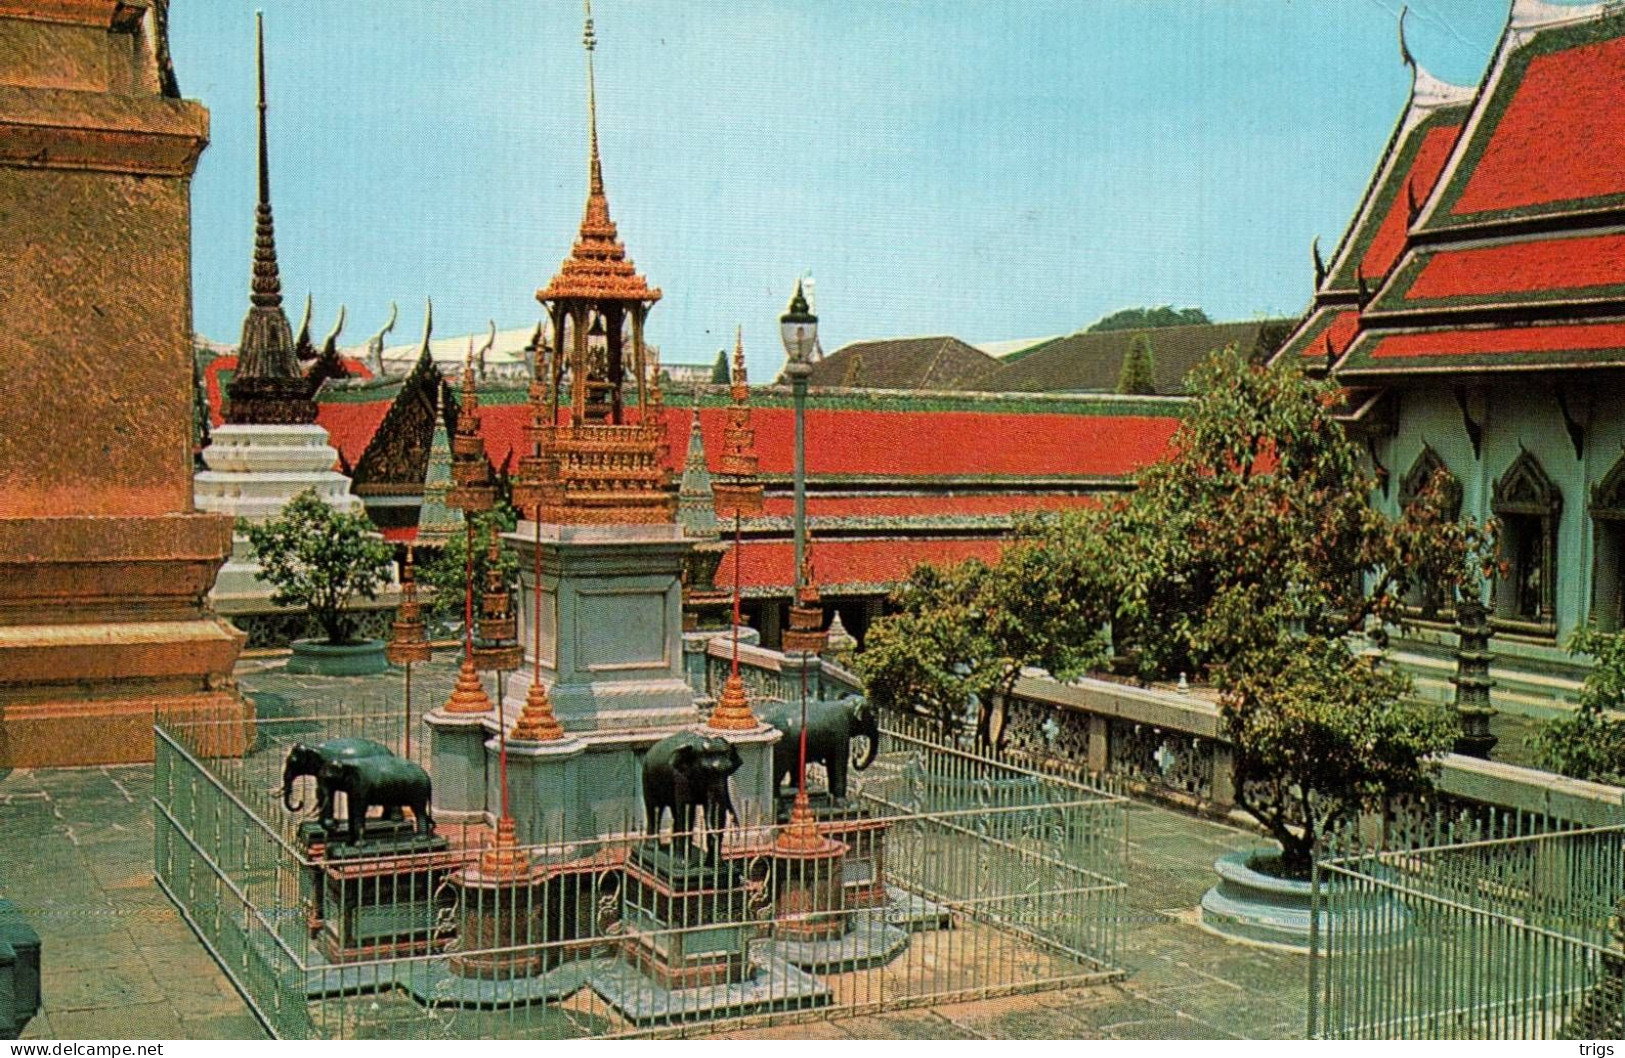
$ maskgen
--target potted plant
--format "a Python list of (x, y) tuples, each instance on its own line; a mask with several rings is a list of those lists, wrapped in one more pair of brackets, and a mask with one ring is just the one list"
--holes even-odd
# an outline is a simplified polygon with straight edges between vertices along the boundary
[(1142, 681), (1193, 677), (1215, 688), (1234, 763), (1236, 802), (1276, 841), (1277, 847), (1219, 861), (1220, 883), (1204, 902), (1208, 923), (1241, 936), (1297, 944), (1308, 941), (1310, 870), (1318, 843), (1389, 801), (1427, 788), (1434, 758), (1450, 749), (1456, 720), (1447, 706), (1420, 701), (1371, 644), (1406, 619), (1402, 599), (1424, 578), (1447, 595), (1479, 592), (1493, 529), (1449, 518), (1443, 480), (1436, 480), (1397, 517), (1376, 509), (1364, 449), (1333, 417), (1342, 397), (1334, 383), (1306, 379), (1295, 365), (1259, 366), (1232, 349), (1217, 354), (1192, 375), (1194, 396), (1164, 460), (1140, 472), (1134, 492), (1105, 507), (1043, 518), (1029, 526), (996, 566), (918, 571), (892, 598), (896, 612), (874, 624), (856, 664), (877, 703), (936, 716), (947, 728), (976, 707), (979, 742), (996, 748), (999, 724), (985, 703), (1009, 691), (1025, 666), (1041, 666), (1063, 680), (1081, 663), (1098, 665), (1119, 654)]
[(376, 599), (378, 589), (387, 583), (394, 550), (378, 535), (365, 515), (338, 512), (310, 490), (295, 496), (275, 519), (247, 527), (247, 534), (261, 569), (261, 578), (273, 586), (272, 603), (305, 609), (326, 636), (321, 639), (302, 639), (292, 642), (293, 655), (287, 666), (288, 672), (330, 675), (365, 675), (387, 670), (383, 640), (358, 638), (349, 607), (354, 598)]
[(1395, 799), (1429, 788), (1435, 758), (1451, 749), (1457, 720), (1448, 706), (1414, 698), (1408, 679), (1383, 663), (1387, 631), (1405, 623), (1404, 597), (1424, 579), (1447, 598), (1479, 591), (1493, 547), (1493, 527), (1449, 518), (1444, 480), (1439, 476), (1396, 517), (1375, 507), (1379, 486), (1363, 447), (1333, 417), (1342, 399), (1335, 382), (1308, 380), (1294, 364), (1256, 365), (1232, 350), (1218, 354), (1193, 374), (1195, 400), (1172, 440), (1170, 457), (1140, 474), (1139, 488), (1110, 521), (1120, 585), (1119, 618), (1133, 633), (1149, 670), (1189, 664), (1217, 689), (1224, 733), (1232, 748), (1236, 801), (1276, 842), (1278, 849), (1225, 857), (1217, 865), (1222, 881), (1203, 901), (1207, 924), (1241, 936), (1299, 944), (1307, 942), (1310, 874), (1317, 845)]

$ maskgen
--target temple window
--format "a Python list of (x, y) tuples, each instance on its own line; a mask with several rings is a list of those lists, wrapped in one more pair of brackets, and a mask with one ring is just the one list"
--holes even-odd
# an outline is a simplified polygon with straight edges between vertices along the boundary
[[(1459, 519), (1462, 505), (1462, 490), (1458, 481), (1432, 447), (1425, 446), (1400, 484), (1399, 501), (1402, 510), (1408, 509), (1420, 500), (1437, 475), (1441, 476), (1443, 517), (1451, 523)], [(1448, 617), (1454, 608), (1454, 600), (1450, 598), (1440, 569), (1421, 570), (1418, 581), (1410, 586), (1404, 601), (1407, 606), (1424, 618)]]
[(1524, 451), (1496, 484), (1491, 508), (1501, 524), (1500, 548), (1501, 568), (1494, 587), (1494, 612), (1497, 622), (1521, 630), (1550, 634), (1555, 631), (1555, 598), (1557, 530), (1562, 504), (1562, 495), (1532, 455)]
[(1590, 509), (1594, 536), (1594, 557), (1591, 603), (1591, 619), (1599, 630), (1613, 632), (1625, 627), (1625, 457), (1622, 457), (1592, 492)]

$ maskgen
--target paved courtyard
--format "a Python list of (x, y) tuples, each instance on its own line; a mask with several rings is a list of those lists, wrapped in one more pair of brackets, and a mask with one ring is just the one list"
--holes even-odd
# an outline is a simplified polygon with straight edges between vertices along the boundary
[[(257, 1038), (265, 1035), (245, 1004), (152, 880), (151, 766), (13, 772), (0, 778), (0, 895), (20, 904), (43, 938), (45, 1010), (29, 1025), (25, 1038)], [(1130, 810), (1127, 909), (1120, 954), (1131, 975), (1120, 984), (878, 1015), (780, 1026), (731, 1035), (761, 1038), (1284, 1038), (1304, 1033), (1306, 957), (1230, 943), (1205, 932), (1198, 925), (1197, 901), (1213, 880), (1212, 861), (1225, 851), (1259, 843), (1255, 835), (1143, 803)], [(400, 700), (398, 675), (348, 680), (286, 676), (275, 663), (249, 661), (238, 671), (244, 689), (255, 696), (262, 716), (297, 716), (307, 698), (341, 698), (356, 705)], [(418, 667), (413, 700), (420, 708), (445, 698), (453, 674), (449, 664)]]

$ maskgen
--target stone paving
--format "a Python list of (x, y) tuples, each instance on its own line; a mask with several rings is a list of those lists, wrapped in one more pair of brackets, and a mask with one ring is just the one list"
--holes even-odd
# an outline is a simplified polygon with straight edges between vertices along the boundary
[[(45, 1010), (28, 1027), (24, 1038), (260, 1038), (265, 1035), (246, 1005), (152, 880), (151, 766), (13, 772), (0, 778), (0, 895), (20, 904), (43, 940)], [(1214, 879), (1210, 864), (1223, 852), (1260, 843), (1258, 836), (1147, 804), (1134, 804), (1129, 816), (1128, 904), (1120, 955), (1131, 976), (1119, 984), (868, 1016), (801, 1023), (731, 1034), (743, 1038), (1082, 1038), (1137, 1039), (1289, 1038), (1303, 1035), (1307, 962), (1304, 956), (1240, 945), (1209, 935), (1198, 925), (1197, 901)], [(359, 705), (399, 701), (399, 674), (358, 680), (286, 676), (274, 662), (248, 662), (238, 671), (244, 688), (256, 696), (262, 717), (295, 717), (313, 697)], [(451, 687), (450, 665), (419, 666), (414, 682), (414, 713), (439, 702)]]

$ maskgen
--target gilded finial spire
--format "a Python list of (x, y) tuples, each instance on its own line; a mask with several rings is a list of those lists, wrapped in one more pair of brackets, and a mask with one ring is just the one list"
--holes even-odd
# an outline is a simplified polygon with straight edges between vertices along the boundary
[(596, 43), (590, 0), (584, 0), (585, 18), (583, 45), (586, 52), (586, 64), (588, 84), (589, 153), (589, 195), (601, 197), (605, 194), (600, 160), (596, 120), (595, 82), (593, 60)]
[(258, 189), (249, 309), (243, 323), (236, 372), (228, 390), (227, 421), (236, 424), (292, 424), (314, 422), (317, 412), (300, 364), (293, 331), (284, 312), (270, 196), (263, 17), (256, 12), (257, 120), (257, 167)]
[(257, 158), (258, 194), (256, 217), (256, 235), (251, 300), (255, 306), (280, 308), (282, 303), (279, 272), (275, 248), (273, 216), (270, 199), (267, 122), (267, 102), (264, 48), (263, 14), (256, 11), (257, 126), (258, 145)]

